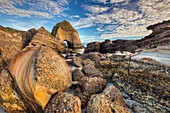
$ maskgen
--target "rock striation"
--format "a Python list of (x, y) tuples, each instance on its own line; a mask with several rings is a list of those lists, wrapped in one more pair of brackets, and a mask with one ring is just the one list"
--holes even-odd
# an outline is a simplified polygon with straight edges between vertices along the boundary
[[(65, 60), (58, 55), (57, 52), (52, 49), (51, 48), (42, 46), (43, 47), (28, 47), (23, 51), (17, 54), (12, 60), (9, 66), (9, 71), (11, 74), (13, 82), (12, 82), (14, 85), (16, 90), (15, 91), (20, 95), (25, 106), (31, 110), (29, 111), (36, 112), (42, 112), (49, 100), (53, 94), (59, 91), (63, 91), (69, 88), (72, 84), (71, 70), (70, 68), (65, 61)], [(8, 101), (4, 99), (3, 99), (3, 101)], [(3, 108), (7, 109), (9, 108), (5, 107)], [(3, 103), (1, 105), (5, 106)], [(11, 105), (12, 103), (13, 102), (9, 103)]]
[(153, 25), (147, 27), (148, 30), (152, 30), (153, 31), (150, 35), (143, 38), (139, 40), (117, 40), (113, 41), (109, 40), (108, 39), (103, 42), (94, 42), (87, 44), (87, 46), (85, 50), (85, 53), (92, 52), (109, 53), (114, 53), (116, 51), (128, 51), (132, 53), (136, 53), (134, 52), (138, 49), (148, 49), (157, 48), (159, 46), (166, 45), (170, 45), (170, 20), (166, 21), (162, 21), (164, 22), (160, 23)]
[(75, 48), (73, 49), (81, 48), (85, 47), (81, 44), (81, 41), (78, 34), (77, 30), (72, 27), (72, 25), (67, 21), (65, 20), (59, 23), (54, 26), (52, 31), (51, 33), (55, 38), (64, 43), (64, 41), (67, 41), (69, 49), (70, 48)]

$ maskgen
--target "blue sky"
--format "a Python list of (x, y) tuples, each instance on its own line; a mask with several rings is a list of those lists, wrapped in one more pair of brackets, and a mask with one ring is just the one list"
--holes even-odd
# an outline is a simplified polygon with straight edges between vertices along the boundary
[(106, 39), (112, 39), (110, 40), (121, 39), (139, 39), (151, 33), (152, 32), (145, 29), (149, 25), (155, 24), (164, 20), (170, 20), (170, 0), (0, 0), (0, 25), (6, 27), (10, 27), (21, 30), (27, 31), (28, 29), (35, 28), (37, 29), (43, 26), (51, 33), (53, 27), (59, 22), (64, 20), (68, 20), (78, 32), (81, 40), (83, 43), (95, 41), (102, 41)]

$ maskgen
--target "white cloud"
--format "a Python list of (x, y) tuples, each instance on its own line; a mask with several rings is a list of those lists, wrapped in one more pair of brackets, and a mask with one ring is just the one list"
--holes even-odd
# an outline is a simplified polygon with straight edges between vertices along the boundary
[(84, 5), (85, 10), (87, 10), (92, 13), (95, 14), (104, 12), (108, 10), (110, 8), (108, 7), (102, 7), (98, 5), (88, 6), (90, 5)]
[(70, 17), (74, 18), (72, 17), (76, 18), (79, 18), (79, 15), (74, 15)]
[[(5, 14), (12, 15), (16, 15), (22, 17), (31, 17), (33, 15), (39, 17), (47, 18), (51, 18), (55, 16), (56, 15), (60, 16), (61, 14), (62, 16), (63, 11), (69, 8), (65, 7), (67, 8), (64, 7), (68, 5), (68, 1), (66, 0), (59, 0), (56, 2), (49, 0), (34, 0), (32, 3), (32, 0), (0, 0), (0, 12)], [(28, 7), (22, 8), (18, 8), (17, 5), (22, 6), (26, 5)]]
[[(105, 39), (119, 37), (129, 37), (144, 36), (148, 35), (152, 32), (147, 30), (146, 29), (147, 26), (155, 24), (164, 20), (170, 20), (170, 4), (169, 0), (162, 0), (164, 1), (156, 0), (144, 0), (134, 1), (133, 4), (134, 6), (130, 7), (132, 4), (128, 4), (129, 0), (110, 0), (110, 2), (103, 0), (93, 0), (93, 2), (108, 3), (113, 3), (110, 9), (106, 12), (101, 10), (101, 13), (98, 12), (98, 10), (91, 10), (97, 7), (86, 5), (85, 11), (86, 9), (92, 13), (87, 14), (88, 18), (80, 18), (80, 19), (76, 24), (75, 22), (75, 26), (79, 26), (78, 28), (82, 28), (81, 26), (86, 27), (97, 26), (96, 30), (101, 33), (103, 33), (103, 35), (101, 35), (100, 39)], [(125, 6), (122, 7), (120, 4), (118, 7), (115, 3), (119, 3)], [(101, 6), (97, 5), (98, 9), (99, 9), (105, 6), (106, 5)]]

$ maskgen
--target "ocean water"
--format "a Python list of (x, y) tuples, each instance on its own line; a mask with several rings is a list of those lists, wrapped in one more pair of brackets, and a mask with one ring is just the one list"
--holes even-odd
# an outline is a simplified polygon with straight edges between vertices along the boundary
[[(166, 64), (170, 66), (170, 54), (165, 54), (156, 52), (140, 52), (142, 53), (134, 57), (136, 59), (147, 58), (151, 58), (155, 60), (156, 61)], [(169, 52), (170, 53), (170, 49)]]

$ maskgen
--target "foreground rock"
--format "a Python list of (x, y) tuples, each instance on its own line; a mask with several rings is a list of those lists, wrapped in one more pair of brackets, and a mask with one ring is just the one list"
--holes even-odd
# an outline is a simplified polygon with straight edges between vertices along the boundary
[(112, 85), (112, 86), (107, 87), (103, 92), (99, 94), (95, 94), (91, 96), (89, 103), (88, 101), (88, 105), (86, 109), (87, 109), (87, 113), (129, 113), (131, 112), (127, 110), (126, 107), (125, 103), (122, 96), (120, 92), (116, 87)]
[(52, 35), (60, 41), (64, 43), (64, 41), (67, 41), (68, 45), (69, 48), (73, 48), (76, 49), (85, 47), (81, 44), (81, 43), (77, 30), (72, 27), (72, 25), (67, 21), (65, 20), (55, 25), (51, 33)]
[(94, 78), (87, 77), (83, 77), (79, 82), (77, 87), (75, 91), (75, 95), (79, 97), (81, 101), (82, 105), (82, 108), (85, 108), (87, 104), (87, 103), (89, 100), (91, 96), (92, 95), (98, 93), (100, 93), (104, 88), (106, 84), (107, 86), (107, 82), (106, 80), (99, 77), (92, 77)]
[(1, 88), (0, 95), (0, 105), (4, 108), (5, 108), (6, 111), (10, 113), (15, 112), (23, 112), (21, 113), (29, 111), (29, 109), (27, 109), (22, 99), (21, 100), (21, 96), (17, 93), (14, 82), (9, 72), (8, 73), (8, 69), (3, 69), (0, 75), (0, 90)]
[(81, 70), (79, 69), (75, 69), (72, 73), (72, 77), (73, 81), (78, 81), (81, 80), (84, 76), (85, 78), (85, 76)]
[(54, 113), (52, 112), (57, 113), (81, 113), (81, 102), (79, 98), (77, 97), (72, 96), (71, 94), (60, 92), (59, 92), (51, 99), (50, 103), (49, 103), (44, 111), (44, 113)]
[(58, 40), (53, 36), (43, 27), (42, 27), (39, 29), (38, 30), (35, 36), (34, 36), (29, 44), (29, 46), (45, 46), (49, 47), (53, 49), (59, 53), (62, 53), (64, 51), (65, 47), (63, 43)]
[(41, 112), (43, 112), (42, 111), (53, 94), (59, 91), (63, 91), (67, 89), (71, 86), (72, 83), (71, 70), (67, 64), (64, 59), (59, 56), (56, 51), (48, 47), (33, 47), (29, 48), (28, 46), (27, 50), (24, 51), (18, 54), (17, 55), (12, 61), (9, 67), (9, 70), (12, 75), (12, 77), (15, 82), (15, 84), (17, 91), (22, 98), (28, 109), (29, 108), (33, 110), (31, 111)]

